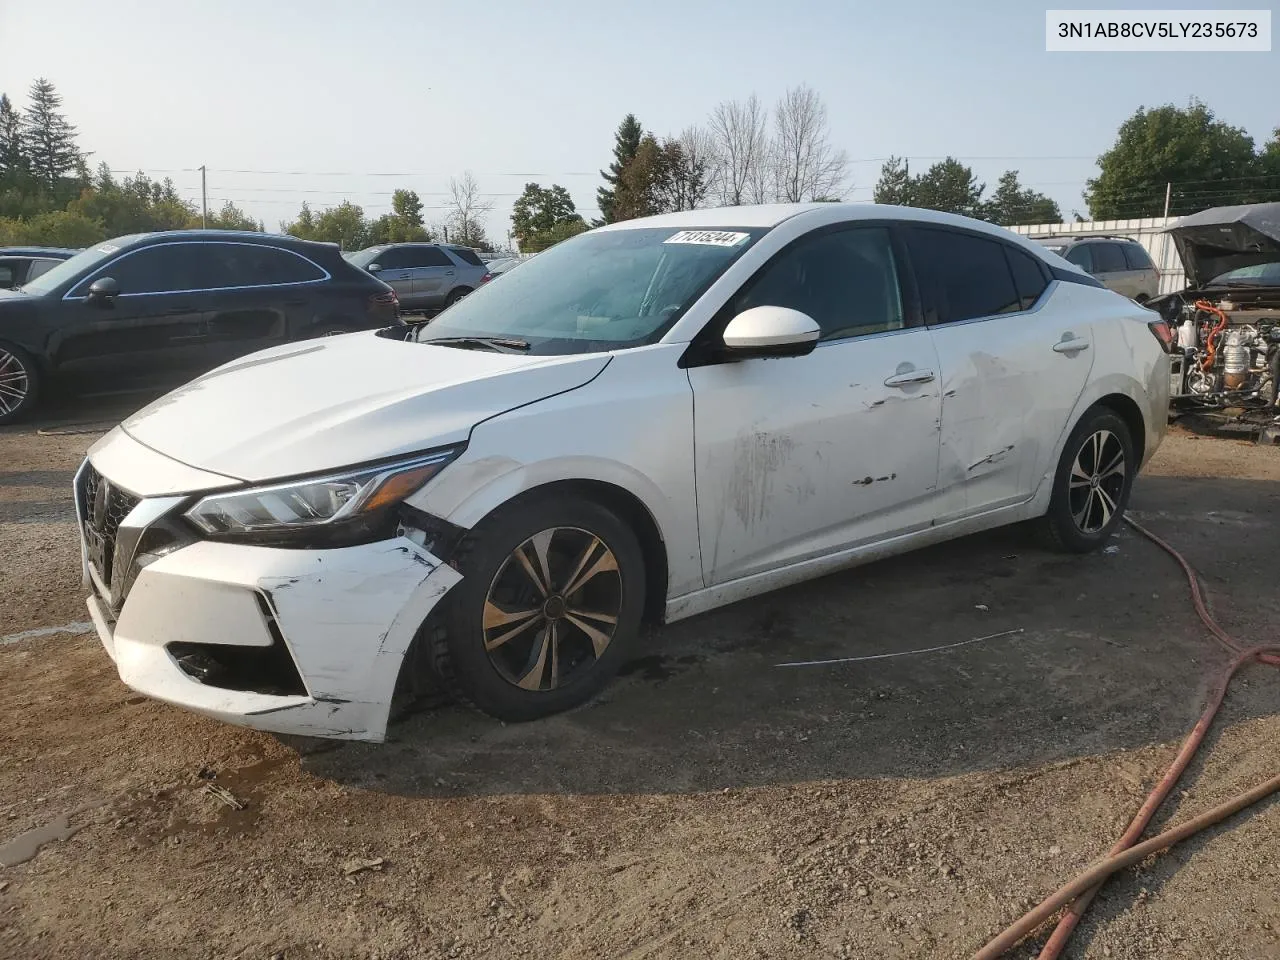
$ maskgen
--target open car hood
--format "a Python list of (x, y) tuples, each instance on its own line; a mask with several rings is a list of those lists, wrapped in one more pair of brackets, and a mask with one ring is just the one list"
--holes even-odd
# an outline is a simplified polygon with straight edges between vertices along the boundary
[(609, 355), (533, 356), (434, 346), (364, 332), (288, 344), (255, 353), (227, 364), (158, 399), (123, 422), (122, 429), (139, 442), (175, 460), (209, 472), (253, 482), (317, 473), (465, 441), (477, 423), (512, 409), (582, 386), (599, 374), (609, 362)]
[(1172, 236), (1181, 258), (1190, 288), (1197, 288), (1227, 271), (1247, 266), (1280, 261), (1280, 203), (1264, 203), (1211, 208), (1183, 218), (1166, 231)]

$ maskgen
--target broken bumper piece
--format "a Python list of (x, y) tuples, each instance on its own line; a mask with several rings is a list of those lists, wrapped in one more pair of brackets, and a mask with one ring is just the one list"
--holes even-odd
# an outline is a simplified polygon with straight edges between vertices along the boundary
[(102, 581), (93, 576), (88, 608), (101, 640), (125, 684), (142, 694), (235, 724), (286, 734), (382, 741), (400, 666), (418, 627), (461, 575), (406, 538), (329, 550), (280, 549), (199, 541), (160, 557), (141, 569), (115, 617)]

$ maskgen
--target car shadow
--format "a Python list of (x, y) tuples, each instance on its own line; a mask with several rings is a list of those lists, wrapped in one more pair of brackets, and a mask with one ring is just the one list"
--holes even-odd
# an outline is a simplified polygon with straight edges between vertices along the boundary
[[(850, 778), (933, 778), (1059, 760), (1179, 740), (1194, 723), (1211, 674), (1224, 659), (1193, 614), (1184, 578), (1171, 558), (1126, 526), (1103, 552), (1079, 556), (1044, 552), (1020, 526), (984, 533), (817, 580), (644, 633), (630, 662), (601, 698), (577, 710), (533, 723), (504, 725), (458, 705), (441, 706), (392, 725), (386, 745), (352, 743), (303, 755), (303, 767), (313, 774), (368, 789), (406, 795), (480, 795), (542, 793), (682, 793)], [(1204, 478), (1143, 477), (1134, 493), (1133, 514), (1182, 548), (1200, 570), (1224, 625), (1245, 639), (1269, 623), (1278, 483)], [(1280, 685), (1251, 684), (1238, 701), (1239, 716), (1264, 716), (1280, 710)], [(884, 659), (788, 668), (782, 663), (870, 656)], [(910, 653), (984, 637), (990, 638), (929, 653)]]

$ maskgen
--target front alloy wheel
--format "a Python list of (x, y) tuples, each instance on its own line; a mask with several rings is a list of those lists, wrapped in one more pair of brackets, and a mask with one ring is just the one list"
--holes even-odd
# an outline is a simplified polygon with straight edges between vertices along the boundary
[(484, 647), (494, 668), (507, 682), (528, 691), (552, 691), (590, 670), (608, 650), (618, 623), (624, 593), (617, 557), (596, 535), (574, 527), (554, 527), (540, 532), (520, 544), (500, 567), (490, 586), (483, 613)]
[(27, 356), (16, 348), (0, 343), (0, 424), (15, 421), (34, 403), (38, 384), (37, 376), (34, 365)]
[(637, 635), (644, 605), (646, 573), (643, 551), (633, 530), (614, 511), (579, 495), (558, 492), (523, 497), (494, 512), (469, 532), (450, 559), (463, 578), (446, 596), (441, 609), (425, 626), (423, 640), (431, 673), (451, 694), (504, 721), (534, 720), (584, 703), (602, 689), (625, 660)]

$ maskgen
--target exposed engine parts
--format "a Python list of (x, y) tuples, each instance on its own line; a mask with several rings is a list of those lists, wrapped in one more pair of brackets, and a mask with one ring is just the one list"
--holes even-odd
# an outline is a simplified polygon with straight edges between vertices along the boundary
[(1264, 413), (1269, 417), (1280, 415), (1276, 386), (1280, 379), (1280, 309), (1239, 304), (1227, 299), (1212, 301), (1203, 299), (1189, 300), (1173, 295), (1182, 303), (1165, 302), (1161, 310), (1177, 330), (1177, 348), (1173, 354), (1171, 396), (1174, 409), (1237, 407)]

